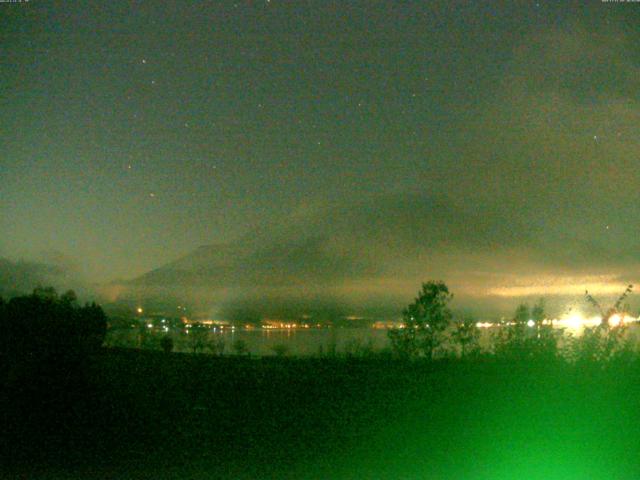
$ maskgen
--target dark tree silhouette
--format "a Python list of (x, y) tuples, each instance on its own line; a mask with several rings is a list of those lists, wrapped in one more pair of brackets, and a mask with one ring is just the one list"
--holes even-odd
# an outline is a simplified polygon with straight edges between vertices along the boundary
[(189, 344), (191, 349), (194, 354), (202, 352), (208, 344), (209, 338), (209, 331), (206, 325), (199, 322), (196, 322), (191, 325), (189, 332)]
[(438, 281), (430, 281), (423, 284), (418, 296), (403, 312), (403, 328), (390, 330), (389, 335), (394, 352), (404, 358), (411, 358), (422, 354), (431, 361), (444, 339), (444, 332), (450, 324), (452, 314), (448, 306), (453, 297), (445, 283)]
[(532, 355), (536, 357), (550, 359), (555, 358), (560, 354), (558, 344), (563, 332), (554, 328), (550, 321), (547, 321), (546, 317), (544, 300), (541, 298), (532, 308), (530, 313), (533, 324), (534, 334), (527, 338), (527, 345)]
[(475, 319), (470, 315), (466, 315), (457, 321), (451, 335), (454, 342), (460, 346), (460, 355), (464, 358), (478, 353), (480, 349), (479, 345), (480, 329), (477, 327)]
[(546, 322), (546, 316), (544, 308), (544, 300), (541, 299), (531, 308), (526, 304), (520, 304), (514, 313), (513, 319), (502, 323), (494, 336), (494, 349), (497, 356), (517, 360), (551, 360), (557, 358), (559, 354), (558, 343), (562, 330), (555, 330), (550, 322)]
[(162, 339), (161, 338), (160, 345), (162, 349), (165, 353), (171, 353), (174, 347), (174, 343), (172, 338), (170, 336), (166, 335)]
[(0, 389), (3, 393), (4, 412), (7, 419), (11, 419), (11, 431), (14, 439), (28, 438), (32, 440), (40, 437), (42, 433), (62, 430), (75, 420), (80, 405), (86, 405), (85, 399), (89, 397), (92, 356), (103, 343), (106, 331), (106, 318), (101, 308), (94, 304), (79, 307), (74, 293), (70, 291), (59, 297), (54, 289), (38, 287), (31, 295), (15, 297), (0, 304)]
[(622, 310), (623, 303), (633, 289), (633, 285), (630, 284), (618, 298), (614, 304), (607, 309), (603, 308), (599, 302), (587, 291), (585, 291), (585, 295), (587, 302), (593, 306), (597, 310), (601, 317), (601, 326), (605, 328), (609, 328), (609, 322), (612, 317), (617, 314), (625, 314)]
[(524, 304), (520, 304), (516, 309), (512, 318), (501, 323), (493, 338), (495, 354), (499, 357), (511, 358), (523, 358), (528, 356), (526, 341), (527, 335), (527, 324), (530, 319), (530, 313), (528, 305)]
[(74, 291), (68, 291), (59, 298), (54, 288), (37, 287), (32, 295), (15, 297), (2, 306), (0, 313), (0, 327), (3, 333), (2, 351), (0, 353), (8, 359), (54, 357), (85, 354), (94, 351), (102, 345), (106, 332), (107, 320), (102, 308), (94, 303), (79, 307)]
[(585, 329), (582, 336), (573, 343), (573, 354), (576, 361), (580, 363), (591, 362), (598, 362), (607, 363), (626, 350), (628, 346), (624, 342), (624, 337), (627, 328), (622, 321), (612, 325), (611, 320), (614, 315), (619, 315), (622, 319), (628, 311), (628, 306), (623, 303), (632, 291), (634, 285), (629, 285), (618, 298), (615, 303), (608, 308), (604, 308), (589, 292), (585, 291), (585, 299), (601, 316), (601, 323), (596, 327)]

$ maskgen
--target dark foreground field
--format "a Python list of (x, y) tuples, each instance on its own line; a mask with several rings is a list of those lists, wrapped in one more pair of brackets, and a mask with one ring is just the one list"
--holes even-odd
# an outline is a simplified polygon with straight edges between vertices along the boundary
[(105, 350), (81, 368), (84, 378), (64, 379), (65, 388), (9, 382), (2, 395), (2, 473), (9, 478), (125, 479), (130, 478), (187, 479), (544, 479), (634, 479), (640, 477), (640, 365), (575, 367), (564, 365), (511, 365), (497, 362), (424, 364), (389, 363), (379, 360), (221, 358), (150, 352)]

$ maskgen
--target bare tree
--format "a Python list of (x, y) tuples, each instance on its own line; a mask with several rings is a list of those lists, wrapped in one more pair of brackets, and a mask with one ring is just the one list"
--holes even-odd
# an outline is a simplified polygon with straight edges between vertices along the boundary
[(621, 322), (611, 325), (610, 319), (615, 315), (620, 315), (622, 318), (628, 310), (628, 305), (623, 305), (623, 303), (632, 291), (634, 285), (628, 285), (624, 292), (620, 295), (614, 304), (610, 307), (606, 309), (587, 291), (585, 293), (586, 300), (601, 316), (601, 322), (599, 326), (594, 328), (586, 328), (581, 338), (575, 341), (573, 347), (573, 353), (576, 360), (580, 362), (588, 361), (607, 362), (611, 360), (626, 348), (623, 339), (627, 327)]
[(632, 291), (633, 289), (633, 285), (629, 284), (625, 290), (611, 307), (605, 310), (597, 300), (587, 291), (585, 291), (585, 295), (587, 302), (593, 306), (597, 310), (601, 317), (601, 326), (608, 328), (611, 317), (617, 314), (622, 314), (626, 313), (621, 308), (625, 300)]

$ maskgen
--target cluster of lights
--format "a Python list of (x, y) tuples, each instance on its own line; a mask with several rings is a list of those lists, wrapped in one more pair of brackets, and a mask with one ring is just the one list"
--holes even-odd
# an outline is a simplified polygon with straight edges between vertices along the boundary
[[(542, 321), (542, 325), (551, 325), (555, 327), (574, 329), (578, 329), (588, 327), (594, 327), (602, 324), (602, 320), (601, 316), (585, 317), (579, 313), (575, 313), (558, 319), (546, 319)], [(608, 319), (609, 326), (614, 327), (638, 322), (638, 318), (627, 315), (614, 314)], [(505, 326), (514, 325), (515, 322), (498, 323), (486, 322), (477, 322), (475, 327), (482, 328), (489, 328), (499, 326)], [(535, 320), (529, 319), (526, 326), (533, 328), (536, 324)]]
[(279, 324), (264, 324), (262, 325), (262, 329), (286, 329), (305, 328), (309, 328), (309, 325), (305, 324), (299, 325), (295, 323), (281, 323)]
[[(579, 314), (573, 314), (562, 319), (553, 321), (553, 325), (562, 326), (577, 329), (583, 327), (592, 327), (600, 325), (603, 319), (599, 316), (595, 316), (590, 318), (586, 318)], [(613, 314), (608, 321), (609, 326), (614, 327), (634, 323), (638, 321), (638, 318), (627, 315)]]
[(481, 328), (488, 328), (492, 327), (497, 324), (495, 324), (490, 322), (477, 322), (476, 325), (476, 327)]

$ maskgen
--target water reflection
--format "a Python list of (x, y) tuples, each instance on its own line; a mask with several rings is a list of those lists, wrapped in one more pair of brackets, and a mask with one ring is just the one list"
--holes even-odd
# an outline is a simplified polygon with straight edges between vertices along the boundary
[[(234, 353), (234, 345), (239, 341), (243, 342), (251, 355), (262, 356), (275, 355), (278, 351), (297, 356), (341, 354), (368, 349), (379, 351), (390, 347), (386, 329), (326, 327), (328, 328), (294, 328), (270, 329), (256, 328), (250, 329), (238, 328), (232, 329), (208, 328), (205, 334), (204, 346), (200, 351), (207, 353), (213, 352), (205, 346), (212, 343), (223, 344), (223, 353), (227, 354)], [(185, 330), (166, 329), (161, 326), (162, 330), (142, 332), (138, 328), (113, 329), (108, 332), (105, 344), (109, 346), (159, 349), (161, 337), (169, 335), (173, 340), (175, 352), (193, 352), (193, 331), (187, 334)], [(585, 329), (599, 325), (600, 317), (587, 318), (574, 316), (549, 321), (556, 328), (563, 331), (562, 347), (567, 339), (579, 337)], [(636, 319), (630, 317), (617, 319), (612, 317), (609, 323), (613, 326), (622, 323), (628, 327), (625, 336), (634, 343), (640, 341), (640, 329)], [(480, 347), (485, 350), (491, 350), (492, 340), (500, 325), (492, 323), (479, 323), (480, 333)]]

